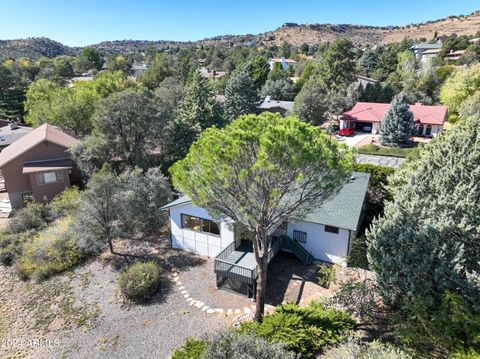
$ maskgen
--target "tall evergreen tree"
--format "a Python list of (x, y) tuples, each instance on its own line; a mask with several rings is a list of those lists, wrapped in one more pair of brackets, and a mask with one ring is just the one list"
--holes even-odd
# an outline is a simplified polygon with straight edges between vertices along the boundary
[(329, 108), (329, 103), (326, 98), (327, 96), (328, 90), (324, 84), (315, 77), (310, 77), (296, 97), (294, 103), (293, 112), (303, 121), (313, 124), (318, 124), (322, 122), (325, 114)]
[(24, 115), (24, 108), (23, 103), (25, 99), (26, 87), (25, 83), (8, 68), (4, 65), (0, 65), (0, 118), (17, 119), (22, 119)]
[(315, 75), (321, 79), (329, 88), (346, 88), (354, 79), (355, 68), (354, 55), (353, 51), (354, 47), (350, 40), (344, 38), (340, 38), (333, 41), (322, 56), (315, 71)]
[(249, 75), (247, 71), (242, 69), (234, 73), (231, 79), (227, 83), (225, 91), (225, 101), (224, 106), (227, 117), (231, 120), (235, 119), (240, 115), (256, 113), (261, 100), (259, 90), (254, 81)]
[(410, 172), (403, 175), (404, 179), (394, 193), (393, 201), (386, 203), (383, 217), (376, 219), (367, 235), (369, 243), (368, 256), (371, 268), (376, 272), (380, 292), (386, 304), (408, 310), (411, 304), (419, 301), (426, 302), (430, 309), (437, 309), (443, 297), (448, 291), (461, 295), (477, 313), (480, 313), (480, 227), (480, 192), (477, 187), (480, 182), (480, 114), (473, 118), (469, 119), (466, 124), (456, 126), (451, 133), (427, 145), (419, 158), (410, 168)]
[(204, 129), (214, 126), (220, 127), (224, 125), (224, 120), (221, 107), (216, 98), (212, 86), (197, 70), (191, 73), (185, 89), (185, 93), (179, 104), (175, 120), (170, 123), (168, 127), (168, 132), (169, 136), (172, 140), (171, 148), (173, 161), (183, 158), (187, 153), (190, 146)]
[(409, 108), (408, 100), (404, 94), (401, 93), (394, 97), (380, 127), (380, 143), (383, 145), (394, 146), (398, 146), (406, 143), (412, 135), (416, 134), (416, 127), (414, 121), (413, 115)]

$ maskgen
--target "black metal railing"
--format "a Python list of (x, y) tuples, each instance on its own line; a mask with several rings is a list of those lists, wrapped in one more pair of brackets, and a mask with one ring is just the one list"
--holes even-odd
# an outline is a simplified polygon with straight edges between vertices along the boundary
[(225, 276), (232, 278), (236, 280), (250, 284), (254, 284), (256, 280), (256, 271), (249, 268), (244, 267), (240, 265), (223, 260), (219, 259), (215, 259), (215, 263), (214, 264), (216, 273)]
[(215, 260), (219, 259), (220, 260), (225, 260), (236, 248), (236, 242), (234, 241), (222, 250), (215, 258)]
[(313, 263), (314, 259), (312, 255), (302, 246), (298, 243), (289, 237), (287, 236), (282, 236), (281, 239), (281, 248), (291, 252), (296, 255), (299, 260), (306, 265), (309, 265)]

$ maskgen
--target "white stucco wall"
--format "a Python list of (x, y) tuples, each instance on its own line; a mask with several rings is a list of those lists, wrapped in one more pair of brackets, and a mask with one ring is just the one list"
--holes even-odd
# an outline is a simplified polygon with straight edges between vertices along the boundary
[[(431, 125), (432, 130), (431, 131), (431, 136), (435, 137), (441, 133), (443, 126), (444, 125)], [(427, 125), (424, 125), (423, 132), (424, 136), (426, 133)], [(419, 126), (417, 124), (417, 130)]]
[(293, 238), (293, 231), (296, 230), (308, 233), (306, 243), (299, 243), (317, 260), (334, 263), (342, 265), (346, 265), (346, 258), (348, 255), (349, 230), (339, 228), (339, 234), (325, 232), (324, 225), (295, 220), (289, 220), (287, 231), (287, 235), (291, 238)]
[(170, 208), (170, 228), (173, 247), (193, 252), (213, 258), (224, 248), (234, 241), (233, 221), (224, 218), (220, 222), (220, 236), (204, 233), (189, 229), (182, 228), (181, 214), (190, 215), (210, 220), (214, 220), (212, 216), (204, 209), (193, 205), (189, 203)]

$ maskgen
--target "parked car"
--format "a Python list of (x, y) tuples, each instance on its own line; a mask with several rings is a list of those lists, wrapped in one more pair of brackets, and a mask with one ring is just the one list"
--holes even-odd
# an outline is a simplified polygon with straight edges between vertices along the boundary
[(363, 132), (371, 132), (372, 130), (372, 125), (370, 124), (366, 124), (365, 126), (364, 124), (362, 128)]
[(350, 128), (343, 128), (345, 129), (340, 129), (338, 132), (339, 135), (344, 136), (351, 136), (355, 133), (354, 129)]

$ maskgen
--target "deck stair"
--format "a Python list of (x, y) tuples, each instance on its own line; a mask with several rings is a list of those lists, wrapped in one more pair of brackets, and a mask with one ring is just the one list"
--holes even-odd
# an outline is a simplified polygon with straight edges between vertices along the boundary
[(305, 250), (303, 246), (294, 240), (287, 236), (280, 237), (281, 241), (281, 249), (292, 253), (305, 265), (310, 265), (314, 263), (314, 258), (309, 252)]
[[(217, 287), (243, 294), (247, 296), (255, 298), (256, 281), (258, 276), (259, 271), (256, 262), (251, 242), (243, 242), (240, 246), (236, 247), (236, 243), (234, 242), (222, 250), (216, 257), (214, 263), (214, 268), (217, 280)], [(313, 263), (314, 258), (298, 243), (286, 236), (281, 237), (272, 237), (271, 244), (268, 253), (268, 262), (270, 263), (280, 250), (284, 250), (292, 253), (307, 266)]]

